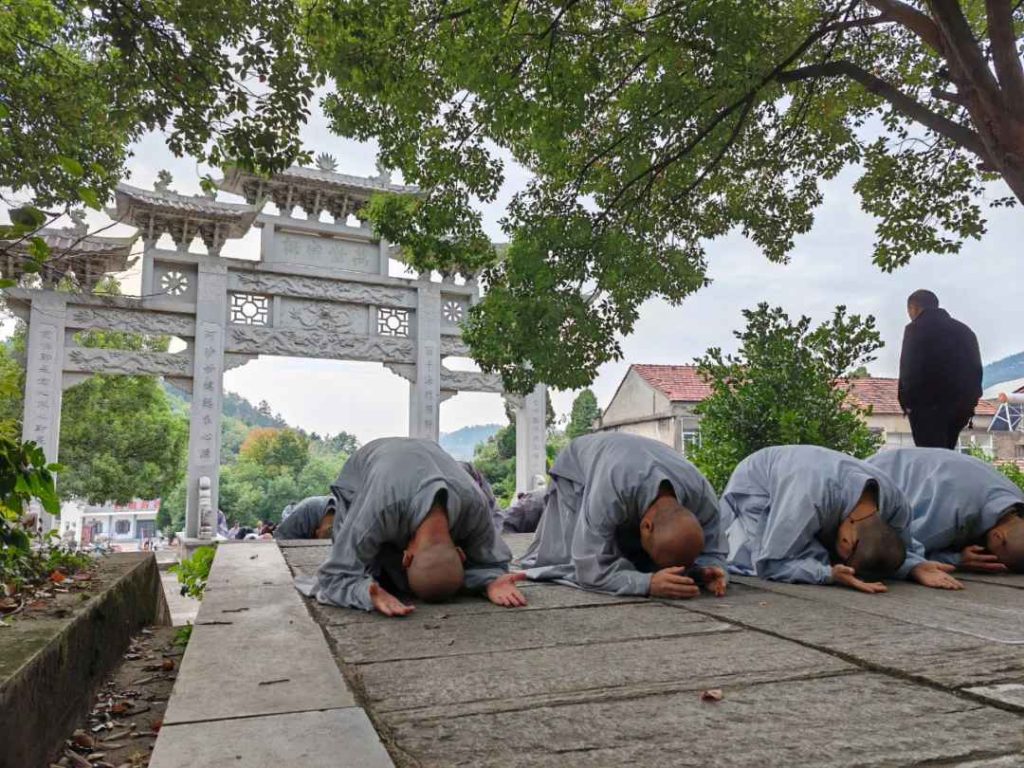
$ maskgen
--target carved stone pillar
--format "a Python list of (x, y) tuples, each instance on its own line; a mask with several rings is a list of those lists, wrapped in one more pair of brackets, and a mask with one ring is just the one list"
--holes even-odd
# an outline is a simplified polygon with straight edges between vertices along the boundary
[(529, 492), (539, 486), (542, 480), (546, 483), (547, 473), (546, 439), (547, 435), (546, 420), (546, 386), (541, 384), (518, 402), (513, 401), (516, 415), (516, 493)]
[(441, 301), (440, 284), (430, 282), (428, 278), (418, 283), (418, 302), (416, 316), (416, 366), (415, 377), (410, 386), (410, 423), (409, 436), (438, 441), (441, 373), (440, 339), (441, 335)]
[[(35, 442), (43, 449), (47, 462), (56, 462), (58, 455), (62, 394), (62, 376), (65, 336), (66, 299), (63, 295), (50, 291), (35, 294), (32, 301), (27, 334), (25, 387), (22, 440)], [(54, 519), (34, 502), (33, 509), (38, 515), (43, 531), (54, 528)]]
[(200, 518), (200, 479), (209, 478), (209, 505), (215, 520), (218, 507), (224, 360), (227, 308), (227, 268), (222, 265), (201, 263), (198, 268), (196, 322), (194, 349), (192, 401), (190, 415), (188, 466), (188, 489), (185, 538), (198, 539), (203, 522)]

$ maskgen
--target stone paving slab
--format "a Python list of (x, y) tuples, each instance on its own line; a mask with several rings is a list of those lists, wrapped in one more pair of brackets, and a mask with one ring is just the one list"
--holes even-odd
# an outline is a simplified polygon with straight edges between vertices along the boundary
[(841, 606), (845, 610), (870, 614), (923, 627), (955, 632), (989, 642), (1024, 645), (1024, 591), (998, 585), (976, 583), (967, 589), (956, 591), (930, 589), (908, 582), (892, 581), (887, 584), (889, 592), (881, 595), (872, 595), (832, 586), (785, 584), (736, 576), (736, 583), (756, 586), (765, 591), (813, 600), (816, 604)]
[[(418, 605), (411, 617), (399, 620), (306, 602), (327, 635), (337, 659), (400, 768), (435, 766), (505, 767), (692, 766), (880, 768), (884, 766), (999, 768), (1024, 766), (1024, 710), (1017, 698), (1024, 687), (1024, 645), (1014, 644), (1021, 596), (1010, 584), (971, 583), (971, 599), (900, 583), (888, 595), (868, 596), (832, 587), (792, 588), (743, 579), (721, 600), (706, 596), (690, 601), (626, 599), (547, 584), (525, 584), (529, 608), (509, 611), (470, 595), (444, 605)], [(318, 566), (322, 555), (315, 547), (284, 547), (285, 558), (295, 571)], [(723, 702), (701, 703), (701, 690), (722, 688)], [(526, 547), (532, 535), (508, 537), (515, 552)]]
[[(565, 586), (524, 583), (519, 585), (528, 602), (527, 606), (514, 610), (518, 612), (559, 608), (571, 609), (592, 606), (609, 606), (636, 603), (648, 603), (647, 598), (638, 597), (626, 598), (606, 594), (589, 592)], [(414, 613), (410, 615), (409, 620), (435, 621), (456, 616), (483, 614), (489, 616), (505, 614), (512, 610), (491, 604), (485, 597), (478, 595), (460, 595), (455, 600), (442, 604), (416, 604)], [(373, 613), (310, 602), (309, 607), (317, 621), (323, 626), (338, 626), (350, 624), (379, 622), (383, 618)]]
[[(854, 658), (866, 667), (898, 670), (900, 674), (922, 678), (942, 686), (960, 688), (1024, 679), (1024, 647), (991, 642), (872, 613), (856, 613), (853, 621), (849, 608), (840, 603), (846, 592), (857, 603), (861, 596), (837, 587), (813, 587), (816, 591), (796, 596), (763, 589), (756, 583), (733, 583), (725, 597), (716, 599), (702, 597), (692, 601), (664, 602), (670, 607), (735, 622), (752, 629), (769, 632), (795, 641)], [(839, 603), (816, 600), (815, 596), (827, 591), (838, 593)], [(864, 595), (884, 601), (889, 595)]]
[[(517, 651), (499, 651), (463, 656), (358, 665), (357, 669), (368, 703), (380, 713), (413, 708), (437, 708), (470, 702), (503, 709), (542, 697), (597, 696), (609, 693), (622, 697), (653, 691), (704, 688), (850, 671), (854, 667), (841, 660), (783, 640), (748, 632), (724, 632), (711, 634)], [(378, 642), (387, 642), (387, 635), (382, 635)]]
[[(167, 724), (290, 712), (308, 709), (323, 709), (354, 706), (355, 701), (341, 680), (330, 652), (312, 624), (297, 592), (291, 587), (275, 590), (272, 599), (249, 600), (234, 590), (205, 596), (165, 718)], [(305, 631), (293, 631), (305, 625), (310, 628)]]
[(149, 764), (153, 768), (283, 768), (290, 766), (329, 766), (333, 768), (390, 768), (392, 763), (365, 713), (356, 707), (350, 709), (304, 712), (182, 725), (164, 725)]
[(702, 703), (695, 691), (659, 696), (439, 719), (409, 719), (393, 725), (389, 736), (416, 757), (418, 766), (502, 766), (522, 768), (596, 768), (600, 766), (728, 766), (732, 768), (851, 766), (951, 765), (958, 761), (1011, 756), (1020, 745), (1021, 720), (1013, 714), (985, 708), (944, 693), (872, 673), (725, 687), (722, 702)]
[(376, 616), (376, 620), (346, 626), (345, 631), (332, 633), (335, 651), (345, 662), (360, 663), (537, 649), (559, 646), (589, 646), (595, 644), (722, 632), (739, 631), (738, 627), (694, 614), (687, 615), (655, 603), (628, 603), (610, 606), (604, 611), (550, 609), (526, 611), (508, 610), (491, 615), (482, 623), (478, 613), (441, 614), (435, 619), (426, 619), (420, 615), (413, 615), (397, 623), (392, 619)]
[(272, 540), (271, 541), (222, 542), (218, 547), (217, 560), (219, 567), (211, 571), (207, 585), (215, 588), (224, 586), (243, 587), (277, 585), (289, 585), (293, 582), (280, 550)]

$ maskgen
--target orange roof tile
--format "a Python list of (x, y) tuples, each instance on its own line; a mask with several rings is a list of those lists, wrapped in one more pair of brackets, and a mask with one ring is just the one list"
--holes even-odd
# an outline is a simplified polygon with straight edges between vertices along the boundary
[(647, 383), (667, 396), (671, 401), (682, 402), (699, 402), (711, 395), (711, 387), (697, 374), (697, 367), (692, 365), (655, 365), (635, 364), (630, 367), (637, 372)]
[[(895, 414), (900, 416), (902, 412), (898, 399), (898, 380), (894, 378), (885, 378), (868, 377), (850, 380), (850, 393), (855, 400), (865, 407), (870, 406), (874, 414), (887, 415)], [(994, 403), (980, 399), (975, 409), (975, 415), (994, 415), (997, 409)]]

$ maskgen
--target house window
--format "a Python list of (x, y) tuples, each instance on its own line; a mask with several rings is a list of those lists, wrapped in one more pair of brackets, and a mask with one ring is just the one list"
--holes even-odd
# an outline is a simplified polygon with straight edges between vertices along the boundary
[(682, 447), (684, 456), (689, 455), (692, 450), (699, 447), (701, 444), (701, 435), (699, 430), (684, 430), (682, 434)]
[(1015, 458), (1020, 459), (1024, 459), (1024, 444), (1019, 444), (1015, 446)]
[(103, 525), (102, 521), (95, 521), (92, 525), (94, 534), (103, 534)]
[(961, 435), (959, 438), (958, 451), (962, 453), (969, 453), (973, 449), (980, 450), (988, 457), (994, 457), (995, 456), (993, 435), (985, 435), (981, 436), (975, 435)]
[(126, 520), (119, 520), (115, 522), (115, 533), (119, 535), (127, 535), (130, 531), (131, 525), (130, 521)]

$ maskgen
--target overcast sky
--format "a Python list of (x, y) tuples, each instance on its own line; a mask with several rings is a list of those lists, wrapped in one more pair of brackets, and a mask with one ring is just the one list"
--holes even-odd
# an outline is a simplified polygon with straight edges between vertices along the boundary
[[(885, 274), (871, 264), (874, 221), (861, 211), (851, 188), (857, 173), (848, 172), (825, 188), (825, 199), (810, 233), (798, 239), (789, 265), (771, 265), (754, 244), (735, 234), (708, 245), (710, 286), (675, 308), (657, 300), (645, 303), (634, 333), (623, 341), (623, 360), (603, 366), (593, 386), (602, 407), (607, 404), (630, 363), (688, 364), (710, 346), (736, 347), (732, 333), (741, 323), (740, 311), (764, 301), (781, 306), (794, 317), (804, 313), (819, 321), (828, 318), (836, 304), (846, 304), (851, 312), (874, 315), (886, 345), (870, 369), (874, 375), (895, 376), (905, 316), (905, 296), (919, 287), (936, 291), (943, 306), (977, 332), (985, 363), (1024, 350), (1021, 255), (1024, 244), (1024, 210), (991, 211), (988, 235), (979, 243), (970, 243), (959, 256), (922, 256), (894, 274)], [(320, 433), (353, 432), (362, 441), (407, 432), (408, 384), (378, 364), (267, 357), (226, 373), (225, 387), (255, 402), (266, 400), (291, 423)], [(167, 150), (160, 135), (155, 133), (136, 145), (129, 183), (149, 188), (160, 169), (169, 169), (174, 177), (172, 188), (181, 193), (198, 193), (201, 169), (193, 161), (174, 158)], [(375, 176), (375, 148), (331, 136), (319, 114), (304, 131), (305, 145), (315, 153), (326, 151), (337, 157), (342, 173)], [(448, 432), (467, 425), (505, 421), (499, 396), (465, 393), (441, 405), (441, 429)], [(524, 185), (526, 175), (522, 168), (509, 167), (500, 199), (482, 208), (486, 227), (494, 240), (504, 239), (497, 223), (510, 196)], [(258, 259), (258, 233), (254, 229), (245, 239), (229, 243), (222, 252), (227, 256)], [(555, 392), (552, 401), (560, 416), (570, 410), (572, 392)], [(125, 292), (138, 292), (139, 266), (124, 278)], [(95, 213), (92, 224), (108, 223), (107, 219)], [(992, 195), (1009, 193), (995, 188)]]

